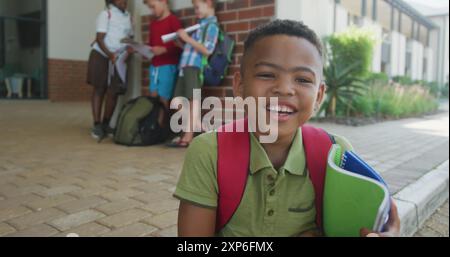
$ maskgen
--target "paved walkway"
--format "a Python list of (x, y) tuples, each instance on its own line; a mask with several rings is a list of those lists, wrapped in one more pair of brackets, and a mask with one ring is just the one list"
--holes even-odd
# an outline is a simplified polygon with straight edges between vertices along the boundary
[(417, 237), (449, 237), (449, 200), (442, 206), (427, 220), (419, 231), (414, 235)]
[[(82, 236), (175, 236), (178, 202), (171, 197), (177, 181), (185, 151), (163, 147), (129, 148), (112, 144), (111, 139), (98, 144), (90, 138), (90, 106), (84, 103), (51, 103), (43, 101), (0, 101), (0, 211), (0, 236), (65, 236), (69, 233), (76, 233)], [(319, 124), (332, 132), (347, 137), (362, 156), (385, 176), (392, 191), (396, 192), (428, 171), (448, 159), (449, 131), (449, 113), (445, 113), (421, 118), (389, 122), (357, 128), (328, 124)]]

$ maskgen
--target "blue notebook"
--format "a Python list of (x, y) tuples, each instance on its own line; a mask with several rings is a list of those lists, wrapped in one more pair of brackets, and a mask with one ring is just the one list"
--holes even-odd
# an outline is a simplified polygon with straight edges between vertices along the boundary
[(357, 174), (374, 179), (375, 180), (382, 183), (387, 187), (387, 185), (380, 175), (369, 165), (353, 152), (351, 151), (345, 151), (344, 156), (343, 154), (341, 165), (339, 166), (345, 170), (350, 171)]

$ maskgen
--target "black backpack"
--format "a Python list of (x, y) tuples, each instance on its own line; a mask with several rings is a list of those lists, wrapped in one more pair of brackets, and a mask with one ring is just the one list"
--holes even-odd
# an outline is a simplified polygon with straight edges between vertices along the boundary
[[(115, 143), (128, 146), (148, 146), (163, 143), (168, 137), (170, 133), (168, 121), (168, 112), (158, 98), (142, 96), (144, 97), (139, 97), (130, 101), (123, 107), (118, 120), (114, 137)], [(162, 114), (163, 116), (163, 121), (161, 125), (159, 121)]]

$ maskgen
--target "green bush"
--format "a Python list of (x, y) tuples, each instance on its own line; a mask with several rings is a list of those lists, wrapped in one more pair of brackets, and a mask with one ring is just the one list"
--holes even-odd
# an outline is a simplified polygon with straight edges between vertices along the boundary
[(348, 115), (353, 108), (353, 100), (356, 96), (364, 94), (367, 88), (367, 86), (362, 79), (353, 75), (355, 70), (359, 68), (359, 63), (357, 62), (348, 66), (344, 66), (334, 60), (330, 60), (329, 64), (324, 70), (324, 75), (327, 87), (325, 103), (322, 105), (322, 109), (325, 109), (326, 116), (336, 117), (337, 116)]
[(447, 82), (441, 89), (441, 97), (445, 98), (449, 98), (449, 85)]
[(337, 61), (343, 67), (348, 67), (353, 64), (358, 62), (360, 63), (353, 73), (354, 76), (359, 76), (363, 78), (367, 76), (371, 68), (372, 59), (374, 46), (377, 40), (372, 30), (366, 28), (364, 29), (355, 27), (351, 27), (345, 31), (333, 35), (325, 39), (330, 53), (329, 55), (331, 59)]
[(369, 73), (365, 80), (370, 84), (377, 83), (388, 84), (389, 82), (389, 76), (385, 73)]
[(414, 83), (414, 81), (408, 76), (395, 76), (394, 78), (393, 76), (393, 81), (402, 85), (406, 85), (405, 86), (409, 85), (413, 85)]
[(369, 76), (375, 78), (380, 76), (370, 74), (371, 65), (374, 45), (376, 41), (373, 31), (366, 29), (352, 27), (343, 32), (335, 34), (325, 39), (327, 50), (330, 51), (327, 65), (324, 69), (324, 75), (328, 87), (326, 100), (323, 106), (326, 112), (326, 116), (333, 116), (331, 117), (346, 115), (347, 117), (354, 108), (353, 104), (355, 97), (364, 93), (367, 87), (367, 83), (365, 83), (365, 78)]
[(355, 112), (354, 110), (353, 114), (354, 116), (371, 117), (375, 116), (376, 112), (376, 104), (377, 103), (373, 102), (373, 99), (365, 96), (360, 96), (355, 99), (353, 104)]
[(419, 115), (431, 112), (437, 110), (439, 105), (437, 99), (426, 89), (420, 86), (406, 86), (396, 85), (394, 86), (377, 84), (369, 89), (366, 95), (356, 97), (354, 116), (358, 116), (371, 117), (375, 116), (387, 118), (400, 118), (415, 115)]
[(438, 97), (440, 96), (441, 92), (441, 86), (436, 82), (423, 82), (422, 86), (428, 89), (433, 96)]

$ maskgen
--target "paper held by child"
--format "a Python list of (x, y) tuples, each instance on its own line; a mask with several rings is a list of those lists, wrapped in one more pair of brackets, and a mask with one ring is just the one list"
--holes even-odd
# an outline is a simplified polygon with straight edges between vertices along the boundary
[(390, 195), (386, 184), (379, 174), (353, 152), (351, 151), (343, 151), (340, 146), (335, 144), (329, 152), (325, 182), (323, 207), (324, 231), (326, 236), (344, 236), (357, 237), (361, 228), (366, 228), (371, 229), (377, 232), (382, 232), (385, 225), (389, 217), (390, 203)]
[(126, 83), (127, 65), (126, 61), (128, 57), (129, 53), (125, 51), (118, 55), (118, 57), (116, 63), (116, 69), (120, 78), (124, 84), (125, 83)]
[[(174, 40), (178, 38), (178, 34), (175, 32), (173, 33), (167, 34), (162, 36), (162, 39), (163, 43), (167, 43)], [(185, 30), (187, 33), (191, 33), (196, 31), (201, 28), (201, 26), (200, 24), (196, 24), (196, 25), (191, 26), (185, 29)]]
[(154, 56), (153, 52), (151, 47), (147, 45), (138, 43), (139, 42), (134, 41), (131, 39), (130, 39), (127, 38), (120, 41), (133, 49), (133, 50), (145, 58), (149, 60), (151, 60)]

